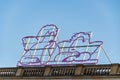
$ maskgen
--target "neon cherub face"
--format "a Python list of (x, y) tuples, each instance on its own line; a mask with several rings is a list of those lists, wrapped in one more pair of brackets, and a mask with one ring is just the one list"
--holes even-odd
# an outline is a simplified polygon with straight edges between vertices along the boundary
[(23, 37), (22, 41), (23, 41), (24, 50), (23, 54), (21, 58), (18, 62), (17, 66), (41, 66), (48, 65), (67, 64), (80, 64), (91, 63), (95, 64), (98, 63), (98, 58), (97, 53), (101, 52), (100, 51), (100, 48), (102, 44), (102, 41), (91, 41), (90, 33), (86, 32), (79, 32), (71, 36), (72, 37), (68, 40), (64, 40), (60, 41), (56, 40), (58, 39), (58, 33), (59, 31), (56, 25), (50, 24), (51, 25), (46, 25), (42, 27), (40, 31), (38, 32), (37, 36), (29, 36)]

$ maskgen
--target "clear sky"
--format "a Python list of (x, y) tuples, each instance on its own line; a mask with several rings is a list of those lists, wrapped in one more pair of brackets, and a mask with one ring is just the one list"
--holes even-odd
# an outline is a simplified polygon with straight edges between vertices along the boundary
[[(9, 67), (16, 66), (17, 62), (20, 58), (22, 56), (23, 48), (22, 41), (22, 37), (30, 35), (36, 35), (40, 28), (45, 25), (48, 24), (53, 24), (57, 25), (60, 29), (60, 33), (59, 35), (60, 39), (69, 39), (71, 35), (75, 32), (78, 32), (82, 31), (86, 32), (91, 31), (93, 32), (93, 36), (92, 40), (100, 40), (104, 42), (103, 46), (113, 63), (119, 63), (120, 61), (120, 10), (120, 0), (0, 0), (0, 67)], [(109, 63), (106, 58), (103, 52), (102, 54), (101, 52), (99, 60), (99, 64), (102, 63)]]

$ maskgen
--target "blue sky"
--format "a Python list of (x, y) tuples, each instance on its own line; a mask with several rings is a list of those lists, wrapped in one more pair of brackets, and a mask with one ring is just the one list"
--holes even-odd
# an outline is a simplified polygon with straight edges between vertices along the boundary
[[(73, 32), (78, 32), (82, 31), (86, 32), (90, 31), (94, 32), (92, 40), (100, 40), (104, 42), (103, 46), (112, 61), (112, 63), (119, 63), (120, 61), (120, 57), (119, 59), (120, 54), (119, 49), (120, 51), (119, 43), (120, 45), (120, 35), (119, 37), (120, 31), (119, 32), (120, 26), (120, 0), (0, 0), (0, 51), (0, 67), (9, 67), (16, 66), (17, 62), (20, 58), (22, 56), (23, 48), (22, 41), (22, 37), (30, 35), (36, 35), (40, 28), (45, 25), (48, 24), (53, 24), (57, 25), (60, 29), (60, 33), (59, 35), (60, 39), (69, 39)], [(99, 63), (109, 63), (106, 58), (104, 54), (105, 53), (101, 53), (99, 59)]]

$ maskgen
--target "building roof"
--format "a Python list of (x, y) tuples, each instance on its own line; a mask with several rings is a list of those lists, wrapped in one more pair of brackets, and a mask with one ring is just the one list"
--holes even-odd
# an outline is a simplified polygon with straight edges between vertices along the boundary
[(47, 66), (39, 67), (41, 66), (37, 67), (38, 66), (34, 67), (14, 67), (4, 68), (0, 68), (0, 77), (1, 79), (5, 79), (8, 78), (13, 80), (16, 79), (34, 79), (32, 78), (37, 79), (84, 79), (91, 78), (89, 79), (99, 78), (103, 78), (101, 79), (108, 78), (119, 78), (120, 80), (120, 64), (108, 64), (92, 65), (84, 65), (81, 64), (77, 65), (64, 66), (62, 65), (61, 67), (60, 65), (56, 66)]

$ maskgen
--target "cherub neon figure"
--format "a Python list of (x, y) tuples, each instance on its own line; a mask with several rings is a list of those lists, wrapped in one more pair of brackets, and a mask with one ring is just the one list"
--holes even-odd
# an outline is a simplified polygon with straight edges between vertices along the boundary
[[(87, 61), (92, 61), (92, 63), (97, 63), (98, 61), (98, 59), (92, 57), (97, 50), (99, 50), (100, 46), (104, 43), (101, 41), (95, 41), (91, 42), (90, 39), (90, 33), (84, 32), (79, 32), (75, 34), (68, 40), (64, 40), (57, 43), (59, 48), (59, 52), (58, 53), (55, 57), (56, 62), (60, 57), (61, 62), (69, 62), (73, 63), (71, 62), (83, 63), (87, 63)], [(61, 46), (59, 46), (65, 44), (63, 45), (67, 44), (67, 47), (64, 47), (68, 49), (64, 50), (61, 50)], [(88, 50), (84, 48), (87, 48), (88, 47)], [(85, 59), (84, 56), (87, 56)], [(87, 46), (83, 46), (83, 45), (87, 45)], [(79, 49), (81, 48), (83, 47), (83, 49)], [(92, 48), (92, 50), (89, 49)]]
[(50, 25), (46, 25), (42, 27), (40, 31), (38, 32), (37, 36), (29, 36), (23, 37), (22, 41), (23, 41), (24, 50), (23, 55), (17, 65), (20, 66), (27, 66), (32, 65), (30, 66), (35, 65), (43, 65), (50, 61), (51, 56), (53, 53), (55, 49), (54, 48), (55, 44), (56, 46), (56, 40), (58, 33), (58, 29), (55, 25), (51, 24)]

